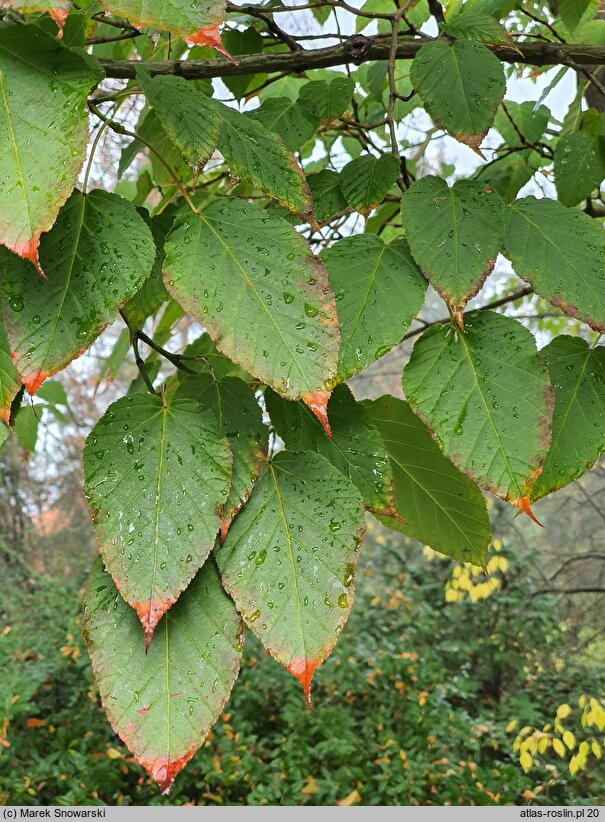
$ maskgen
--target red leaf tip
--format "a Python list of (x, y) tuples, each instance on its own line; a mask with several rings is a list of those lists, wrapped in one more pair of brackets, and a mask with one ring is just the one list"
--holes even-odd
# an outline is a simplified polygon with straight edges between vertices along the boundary
[[(39, 370), (23, 379), (23, 384), (30, 395), (33, 396), (47, 378), (52, 375), (48, 372)], [(14, 362), (17, 358), (11, 354)]]
[(155, 628), (163, 615), (173, 603), (173, 601), (159, 600), (149, 600), (148, 602), (142, 603), (131, 603), (133, 607), (136, 611), (142, 624), (145, 634), (145, 652), (147, 653), (149, 649)]
[(233, 63), (239, 65), (236, 59), (226, 50), (222, 44), (220, 34), (220, 28), (218, 24), (214, 24), (200, 29), (185, 39), (186, 43), (191, 46), (195, 45), (210, 46), (220, 53)]
[(543, 528), (544, 526), (537, 518), (533, 513), (531, 509), (529, 497), (528, 496), (524, 496), (517, 499), (514, 503), (519, 510), (517, 516), (522, 512), (526, 514), (533, 521), (538, 525)]
[(287, 669), (302, 685), (307, 706), (311, 710), (313, 710), (311, 699), (311, 683), (315, 670), (321, 663), (317, 661), (304, 658), (295, 658), (288, 664)]
[(63, 27), (68, 16), (69, 12), (67, 9), (49, 9), (48, 12), (51, 17), (56, 24), (59, 30), (57, 37), (60, 39), (63, 35)]
[(177, 775), (184, 766), (192, 757), (195, 752), (195, 748), (182, 756), (171, 760), (169, 757), (161, 756), (151, 760), (140, 760), (140, 763), (150, 775), (158, 785), (163, 795), (168, 794)]
[(315, 415), (321, 424), (328, 437), (333, 440), (333, 436), (328, 418), (327, 409), (328, 404), (332, 391), (321, 390), (313, 392), (302, 397), (303, 401), (307, 406)]
[(41, 277), (46, 280), (47, 278), (41, 267), (39, 259), (39, 253), (40, 233), (29, 240), (23, 242), (11, 244), (6, 244), (9, 249), (22, 258), (32, 262)]

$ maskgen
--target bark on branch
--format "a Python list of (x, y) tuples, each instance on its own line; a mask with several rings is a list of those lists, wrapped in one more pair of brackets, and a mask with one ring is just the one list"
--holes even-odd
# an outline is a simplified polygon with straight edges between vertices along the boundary
[[(223, 58), (201, 61), (160, 61), (140, 62), (132, 60), (101, 60), (107, 78), (134, 79), (137, 65), (142, 66), (153, 75), (170, 74), (192, 79), (234, 76), (276, 72), (299, 73), (307, 70), (389, 59), (390, 37), (382, 35), (370, 36), (354, 35), (343, 43), (325, 48), (282, 53), (241, 55), (237, 57), (238, 64), (234, 64)], [(546, 65), (605, 65), (605, 47), (585, 44), (539, 43), (522, 42), (513, 46), (506, 44), (495, 44), (487, 46), (501, 61), (539, 66)], [(396, 59), (412, 59), (429, 38), (403, 39), (396, 48)]]

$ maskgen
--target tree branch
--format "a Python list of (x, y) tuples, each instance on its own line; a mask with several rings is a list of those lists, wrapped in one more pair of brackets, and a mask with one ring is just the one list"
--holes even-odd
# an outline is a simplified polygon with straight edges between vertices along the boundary
[[(313, 69), (380, 60), (388, 61), (390, 55), (391, 39), (389, 35), (376, 35), (369, 37), (355, 35), (341, 44), (325, 48), (286, 53), (238, 55), (236, 65), (223, 58), (201, 61), (158, 61), (142, 62), (131, 60), (100, 60), (108, 78), (134, 79), (136, 66), (144, 67), (151, 75), (172, 74), (189, 79), (196, 79), (246, 75), (258, 73), (283, 71), (289, 73), (298, 73)], [(537, 42), (522, 42), (511, 46), (507, 44), (485, 44), (500, 60), (510, 63), (520, 63), (537, 66), (548, 65), (605, 65), (605, 46)], [(396, 48), (395, 59), (412, 59), (424, 44), (431, 42), (431, 38), (401, 39)], [(358, 47), (362, 38), (366, 43), (366, 48), (362, 50)]]

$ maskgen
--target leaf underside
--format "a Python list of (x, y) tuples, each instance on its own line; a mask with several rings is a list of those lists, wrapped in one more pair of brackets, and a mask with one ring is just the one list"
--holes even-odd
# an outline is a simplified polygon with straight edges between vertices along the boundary
[(222, 436), (214, 413), (190, 399), (175, 399), (165, 402), (159, 397), (145, 393), (129, 395), (112, 404), (93, 429), (86, 442), (84, 453), (85, 488), (94, 516), (95, 529), (100, 552), (123, 597), (138, 613), (149, 643), (155, 627), (166, 610), (177, 600), (210, 553), (218, 532), (222, 508), (230, 487), (232, 458), (228, 443)]
[(39, 257), (49, 279), (40, 278), (29, 263), (0, 248), (0, 280), (2, 284), (2, 310), (13, 359), (22, 381), (32, 395), (47, 377), (56, 373), (85, 351), (107, 325), (115, 319), (121, 305), (134, 295), (150, 272), (154, 261), (155, 250), (150, 229), (131, 203), (117, 195), (96, 189), (85, 196), (75, 190), (61, 210), (53, 229), (42, 238)]
[(437, 325), (426, 330), (416, 343), (403, 375), (403, 387), (408, 401), (433, 433), (440, 448), (453, 463), (481, 486), (518, 506), (527, 505), (531, 487), (540, 469), (550, 442), (552, 406), (552, 392), (548, 375), (537, 355), (534, 336), (515, 320), (494, 312), (478, 311), (465, 314), (465, 334), (450, 326)]
[(36, 26), (0, 23), (0, 243), (38, 266), (38, 247), (41, 233), (51, 229), (59, 210), (72, 190), (86, 154), (88, 127), (86, 100), (91, 87), (102, 78), (94, 62), (61, 45), (59, 41)]
[(309, 705), (311, 681), (314, 671), (329, 654), (351, 611), (354, 591), (354, 573), (358, 550), (365, 527), (363, 507), (359, 493), (346, 477), (319, 455), (314, 453), (282, 452), (268, 462), (247, 504), (231, 525), (224, 545), (216, 550), (217, 561), (225, 588), (233, 598), (240, 614), (268, 651), (301, 682)]
[(158, 784), (163, 793), (167, 793), (178, 773), (204, 741), (223, 709), (238, 675), (243, 641), (241, 621), (230, 599), (224, 592), (212, 563), (208, 562), (158, 625), (155, 639), (147, 653), (142, 629), (136, 614), (123, 599), (99, 557), (93, 566), (84, 598), (83, 630), (101, 699), (111, 725), (139, 762)]
[(302, 403), (289, 402), (283, 399), (269, 389), (265, 394), (266, 407), (275, 429), (290, 451), (313, 451), (323, 456), (353, 482), (362, 495), (366, 506), (374, 512), (394, 514), (394, 502), (393, 479), (388, 457), (380, 435), (372, 423), (362, 405), (356, 401), (347, 385), (339, 385), (333, 391), (327, 407), (328, 417), (332, 434), (330, 438), (315, 415)]
[(386, 395), (376, 400), (362, 403), (381, 435), (392, 465), (397, 513), (405, 520), (405, 524), (391, 517), (379, 516), (381, 522), (457, 560), (478, 565), (484, 564), (490, 539), (490, 528), (485, 501), (478, 487), (445, 457), (422, 422), (405, 401)]
[(341, 330), (341, 343), (337, 379), (342, 381), (358, 373), (385, 354), (395, 345), (400, 342), (412, 319), (419, 312), (425, 297), (427, 283), (413, 259), (406, 239), (399, 238), (386, 245), (376, 235), (364, 234), (343, 239), (323, 251), (321, 257), (326, 266), (330, 283), (335, 294), (336, 304)]
[(586, 323), (598, 332), (605, 333), (605, 239), (602, 227), (582, 212), (566, 208), (555, 200), (528, 197), (511, 203), (511, 215), (503, 248), (519, 277), (529, 282), (537, 294), (567, 314)]
[(165, 283), (168, 290), (187, 312), (205, 326), (218, 348), (235, 362), (283, 395), (292, 399), (303, 398), (323, 389), (335, 374), (338, 350), (338, 328), (334, 299), (322, 262), (312, 255), (303, 238), (282, 218), (269, 216), (259, 207), (234, 199), (214, 200), (199, 216), (191, 215), (177, 221), (166, 242)]
[(552, 340), (540, 353), (549, 371), (555, 398), (551, 444), (540, 475), (532, 489), (532, 499), (536, 500), (563, 487), (578, 478), (596, 462), (605, 448), (605, 398), (602, 390), (605, 383), (605, 346), (590, 348), (583, 339), (562, 335)]

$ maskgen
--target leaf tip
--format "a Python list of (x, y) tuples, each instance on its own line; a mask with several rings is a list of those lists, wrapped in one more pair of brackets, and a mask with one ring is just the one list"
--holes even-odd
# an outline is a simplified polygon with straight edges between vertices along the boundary
[(517, 499), (514, 503), (519, 510), (517, 516), (521, 513), (525, 513), (533, 521), (540, 527), (544, 528), (544, 526), (537, 518), (532, 511), (530, 504), (530, 500), (528, 496), (524, 496)]
[(332, 391), (320, 390), (309, 393), (301, 398), (307, 406), (315, 415), (320, 422), (325, 432), (329, 438), (333, 440), (333, 436), (328, 418), (327, 409), (328, 404)]
[[(46, 379), (51, 376), (51, 374), (42, 370), (37, 370), (30, 375), (23, 378), (23, 383), (28, 393), (32, 396), (36, 393)], [(11, 354), (14, 362), (16, 358)]]
[(208, 46), (212, 47), (235, 65), (239, 65), (237, 61), (224, 47), (221, 41), (219, 25), (215, 24), (200, 29), (195, 32), (185, 39), (186, 43), (191, 46), (195, 45)]
[(145, 636), (145, 654), (149, 649), (155, 628), (163, 615), (173, 603), (169, 601), (161, 600), (150, 600), (148, 602), (140, 603), (131, 603), (138, 615), (144, 630)]
[(314, 674), (316, 668), (320, 665), (319, 661), (303, 658), (293, 658), (286, 668), (302, 685), (307, 707), (312, 711), (314, 710), (311, 699), (311, 684)]
[(40, 275), (43, 279), (48, 280), (40, 264), (39, 257), (40, 232), (29, 240), (23, 242), (11, 244), (6, 243), (8, 248), (20, 257), (29, 261), (33, 264)]
[(162, 795), (168, 795), (177, 775), (192, 757), (195, 752), (195, 748), (182, 756), (172, 759), (169, 757), (161, 756), (151, 760), (140, 760), (140, 763), (158, 785)]
[(61, 39), (63, 35), (63, 28), (68, 16), (69, 12), (67, 9), (49, 9), (48, 12), (51, 17), (58, 27), (58, 31), (57, 38)]

